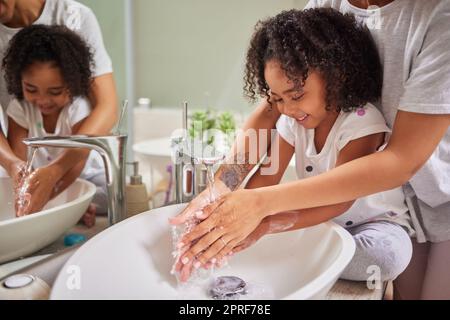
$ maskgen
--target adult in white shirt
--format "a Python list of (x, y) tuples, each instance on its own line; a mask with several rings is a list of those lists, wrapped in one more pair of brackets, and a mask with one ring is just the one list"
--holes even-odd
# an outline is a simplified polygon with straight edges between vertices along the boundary
[[(104, 47), (100, 28), (93, 12), (87, 7), (75, 1), (69, 0), (0, 0), (0, 59), (4, 56), (9, 40), (22, 28), (33, 24), (64, 25), (80, 34), (93, 49), (94, 59), (94, 78), (90, 92), (89, 99), (92, 106), (92, 112), (80, 128), (75, 134), (81, 134), (104, 135), (109, 133), (117, 121), (118, 113), (117, 95), (115, 86), (111, 61)], [(29, 182), (33, 191), (30, 205), (28, 209), (30, 213), (37, 211), (48, 201), (48, 195), (60, 179), (73, 170), (81, 170), (82, 166), (75, 168), (78, 163), (87, 161), (89, 154), (89, 150), (66, 149), (52, 165), (39, 168)], [(24, 165), (12, 152), (5, 138), (7, 130), (7, 124), (3, 113), (8, 106), (11, 99), (7, 93), (2, 71), (0, 75), (0, 101), (2, 108), (0, 108), (0, 164), (16, 182)]]
[[(311, 0), (306, 7), (331, 7), (343, 12), (350, 12), (368, 25), (377, 44), (384, 70), (384, 80), (381, 103), (377, 106), (382, 112), (392, 130), (392, 135), (387, 146), (383, 151), (354, 160), (323, 174), (291, 183), (251, 190), (236, 190), (254, 165), (248, 162), (249, 147), (235, 151), (237, 159), (248, 161), (244, 164), (222, 166), (216, 176), (216, 190), (223, 195), (222, 201), (203, 214), (209, 217), (193, 230), (188, 240), (203, 236), (185, 255), (196, 257), (204, 265), (214, 257), (218, 261), (242, 242), (258, 225), (267, 216), (296, 209), (307, 218), (307, 208), (323, 207), (356, 199), (403, 185), (416, 234), (413, 257), (409, 267), (395, 282), (399, 298), (424, 299), (450, 299), (450, 279), (448, 268), (450, 257), (450, 45), (450, 0)], [(244, 129), (273, 129), (280, 113), (263, 101), (245, 124)], [(185, 211), (171, 222), (180, 224), (189, 216), (203, 208), (207, 198), (208, 189), (203, 195), (197, 197)], [(267, 193), (277, 193), (275, 202)], [(259, 143), (261, 147), (271, 144), (269, 139), (266, 144)], [(207, 232), (216, 228), (217, 232)]]

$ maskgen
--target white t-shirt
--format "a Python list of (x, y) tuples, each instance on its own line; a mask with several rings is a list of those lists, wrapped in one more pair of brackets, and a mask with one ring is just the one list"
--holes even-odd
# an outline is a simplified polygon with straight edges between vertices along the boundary
[[(91, 113), (91, 108), (87, 100), (83, 98), (77, 98), (69, 105), (62, 109), (58, 118), (54, 133), (47, 133), (44, 128), (42, 115), (38, 108), (25, 101), (12, 100), (7, 110), (7, 114), (20, 126), (28, 131), (28, 138), (51, 136), (69, 136), (73, 134), (72, 127), (79, 122), (87, 117)], [(104, 169), (103, 162), (100, 155), (96, 152), (91, 152), (80, 177), (88, 180), (99, 174), (104, 174)], [(47, 165), (58, 157), (64, 150), (60, 148), (47, 148), (41, 147), (38, 150), (33, 161), (33, 166), (36, 168)]]
[[(306, 178), (324, 173), (335, 168), (339, 153), (347, 144), (353, 140), (380, 132), (391, 133), (387, 126), (385, 120), (379, 110), (371, 104), (367, 104), (365, 107), (353, 112), (341, 112), (335, 122), (320, 153), (317, 153), (314, 141), (315, 129), (306, 129), (294, 119), (285, 115), (281, 116), (277, 123), (277, 130), (283, 139), (295, 148), (296, 171), (299, 179)], [(352, 227), (366, 222), (378, 220), (386, 220), (393, 221), (408, 227), (408, 216), (405, 214), (408, 210), (402, 188), (398, 188), (357, 199), (350, 209), (343, 214), (335, 218), (334, 221), (344, 227)]]
[[(331, 7), (344, 13), (353, 13), (357, 19), (366, 23), (377, 45), (384, 71), (381, 105), (376, 105), (382, 112), (390, 128), (392, 128), (398, 110), (417, 113), (432, 114), (450, 114), (450, 0), (396, 0), (378, 9), (366, 10), (351, 5), (348, 0), (311, 0), (306, 7)], [(450, 128), (428, 161), (409, 182), (418, 198), (430, 207), (426, 217), (418, 217), (414, 226), (417, 230), (426, 229), (429, 237), (435, 241), (449, 239), (450, 221)], [(447, 213), (447, 219), (442, 218), (443, 212)], [(434, 207), (436, 212), (432, 213)]]
[[(56, 25), (64, 25), (77, 33), (86, 41), (93, 51), (94, 66), (93, 75), (95, 77), (113, 72), (112, 62), (104, 46), (101, 30), (97, 20), (92, 10), (84, 5), (72, 0), (46, 0), (43, 11), (40, 16), (33, 24)], [(13, 97), (8, 95), (3, 70), (0, 70), (0, 104), (4, 109), (0, 108), (0, 125), (6, 136), (7, 128), (6, 116), (3, 119), (2, 111), (5, 111)], [(22, 29), (18, 28), (10, 28), (0, 23), (0, 59), (3, 59), (10, 41), (13, 36)]]

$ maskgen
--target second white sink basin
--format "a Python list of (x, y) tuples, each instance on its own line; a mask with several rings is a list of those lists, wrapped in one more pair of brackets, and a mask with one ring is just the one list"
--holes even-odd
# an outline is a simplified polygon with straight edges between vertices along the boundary
[[(51, 299), (161, 299), (165, 300), (180, 299), (210, 299), (206, 288), (183, 292), (179, 289), (175, 278), (170, 272), (173, 261), (171, 233), (168, 218), (183, 210), (184, 205), (176, 205), (152, 210), (119, 223), (96, 236), (83, 245), (68, 261), (59, 274), (52, 289)], [(352, 258), (355, 250), (355, 244), (350, 234), (338, 225), (329, 222), (311, 228), (264, 237), (249, 249), (235, 255), (230, 261), (230, 266), (216, 271), (215, 276), (224, 275), (240, 277), (248, 283), (264, 287), (271, 296), (261, 296), (266, 299), (323, 299)]]
[(2, 206), (0, 209), (0, 263), (10, 261), (27, 255), (37, 251), (52, 243), (78, 222), (85, 212), (94, 195), (96, 190), (95, 185), (87, 181), (79, 179), (74, 182), (71, 186), (55, 198), (48, 202), (42, 211), (27, 216), (16, 218), (15, 214), (12, 182), (9, 178), (0, 178), (0, 202)]

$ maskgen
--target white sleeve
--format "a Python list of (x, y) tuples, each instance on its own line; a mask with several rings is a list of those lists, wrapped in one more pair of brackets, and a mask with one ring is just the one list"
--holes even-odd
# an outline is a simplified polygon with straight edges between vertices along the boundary
[(342, 150), (350, 141), (374, 134), (384, 132), (389, 133), (390, 131), (382, 114), (375, 106), (368, 104), (362, 109), (353, 112), (348, 115), (340, 127), (337, 133), (336, 140), (338, 151)]
[(13, 99), (10, 103), (7, 109), (7, 115), (12, 119), (20, 126), (25, 129), (29, 129), (29, 120), (25, 112), (24, 107), (17, 99)]
[(71, 128), (76, 124), (90, 115), (91, 111), (91, 107), (89, 101), (85, 98), (77, 98), (68, 108), (68, 121)]
[(441, 1), (435, 10), (428, 27), (421, 49), (416, 56), (411, 67), (411, 71), (405, 85), (403, 95), (401, 96), (399, 109), (404, 111), (420, 113), (435, 114), (450, 114), (450, 2), (446, 1)]
[(292, 146), (295, 146), (295, 133), (292, 126), (292, 120), (294, 120), (290, 118), (285, 115), (281, 115), (276, 124), (276, 128), (281, 137)]
[(333, 7), (333, 5), (332, 1), (328, 0), (309, 0), (304, 9), (318, 8), (323, 7)]
[(79, 11), (81, 22), (79, 26), (72, 27), (72, 29), (80, 34), (84, 38), (91, 48), (95, 65), (93, 72), (94, 77), (95, 77), (113, 72), (112, 63), (110, 58), (105, 48), (104, 44), (101, 30), (99, 24), (95, 15), (90, 8), (82, 5), (77, 4), (79, 7)]

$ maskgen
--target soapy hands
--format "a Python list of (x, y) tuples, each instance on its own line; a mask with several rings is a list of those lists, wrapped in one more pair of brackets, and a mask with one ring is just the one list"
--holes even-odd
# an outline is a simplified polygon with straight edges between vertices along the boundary
[(215, 180), (212, 195), (209, 187), (203, 191), (191, 201), (188, 205), (181, 213), (174, 217), (169, 219), (170, 224), (175, 225), (179, 225), (185, 223), (193, 217), (202, 220), (208, 217), (208, 212), (204, 212), (203, 209), (216, 200), (230, 193), (231, 191), (224, 183), (219, 180)]
[[(194, 217), (201, 220), (205, 219), (207, 217), (203, 211), (203, 210), (210, 202), (210, 193), (209, 189), (205, 189), (205, 190), (201, 192), (198, 196), (194, 198), (182, 212), (176, 216), (169, 219), (170, 224), (174, 225), (178, 225), (186, 223), (190, 219)], [(220, 195), (215, 195), (218, 196)]]
[[(194, 214), (203, 221), (193, 228), (191, 232), (182, 237), (178, 247), (183, 253), (175, 266), (175, 271), (179, 272), (181, 281), (187, 281), (192, 272), (192, 268), (208, 267), (212, 264), (223, 264), (225, 259), (235, 250), (232, 249), (242, 250), (252, 244), (252, 239), (255, 239), (263, 235), (264, 225), (260, 230), (255, 231), (265, 216), (264, 202), (259, 193), (256, 189), (252, 190), (241, 189), (223, 196), (213, 203), (209, 204), (200, 211), (191, 209), (199, 203), (194, 204), (189, 210), (190, 214)], [(183, 223), (186, 219), (189, 206), (185, 211), (170, 221), (173, 224)], [(193, 202), (202, 200), (193, 199)], [(253, 235), (248, 239), (246, 238), (251, 234)]]

